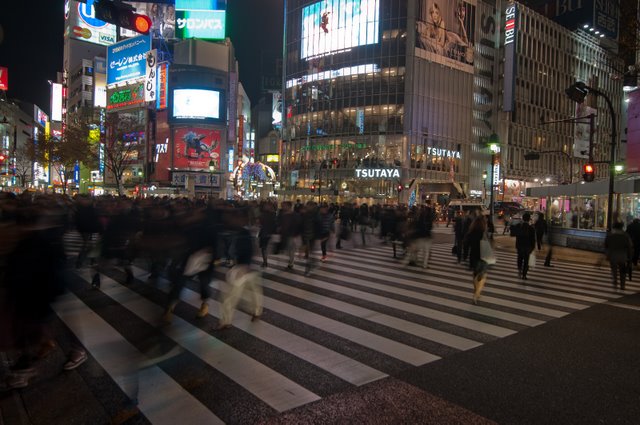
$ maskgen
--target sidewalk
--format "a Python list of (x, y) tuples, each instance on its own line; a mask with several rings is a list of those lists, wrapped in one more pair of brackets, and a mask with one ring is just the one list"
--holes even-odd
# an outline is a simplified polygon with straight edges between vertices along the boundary
[[(558, 246), (553, 246), (552, 257), (552, 261), (564, 261), (584, 264), (588, 264), (600, 267), (608, 265), (603, 253), (601, 253)], [(496, 229), (498, 232), (494, 235), (495, 245), (496, 249), (506, 251), (515, 252), (515, 242), (516, 238), (509, 235), (501, 235), (501, 229)], [(539, 261), (543, 260), (548, 251), (548, 245), (543, 245), (542, 251), (536, 251), (537, 255)]]

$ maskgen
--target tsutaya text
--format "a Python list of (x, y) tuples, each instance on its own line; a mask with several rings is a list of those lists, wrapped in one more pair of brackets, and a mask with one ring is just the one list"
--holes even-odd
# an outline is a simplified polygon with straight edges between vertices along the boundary
[(460, 159), (461, 157), (460, 152), (451, 150), (431, 147), (427, 147), (427, 154), (430, 155), (443, 158), (453, 158)]
[(356, 178), (400, 178), (400, 169), (356, 169)]

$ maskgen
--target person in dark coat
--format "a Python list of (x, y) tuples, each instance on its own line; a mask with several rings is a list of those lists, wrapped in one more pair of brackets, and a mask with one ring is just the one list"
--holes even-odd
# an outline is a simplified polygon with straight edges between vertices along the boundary
[(627, 227), (626, 233), (629, 235), (633, 244), (633, 250), (632, 259), (633, 266), (638, 266), (638, 260), (640, 257), (640, 219), (634, 218), (630, 224)]
[(618, 272), (620, 277), (620, 289), (625, 290), (626, 266), (628, 261), (632, 258), (633, 252), (632, 241), (628, 234), (623, 231), (623, 222), (615, 222), (612, 226), (612, 231), (605, 237), (605, 253), (610, 265), (612, 277), (612, 283), (615, 288), (618, 284), (617, 278)]
[(453, 226), (454, 230), (454, 249), (458, 264), (462, 261), (464, 241), (465, 234), (464, 231), (464, 222), (465, 218), (463, 215), (462, 211), (457, 211)]
[(517, 262), (519, 278), (526, 280), (527, 278), (527, 273), (529, 269), (529, 257), (535, 248), (536, 238), (534, 227), (530, 225), (531, 216), (530, 213), (524, 213), (522, 219), (523, 220), (516, 238)]
[(469, 250), (469, 258), (471, 270), (473, 271), (473, 283), (474, 287), (473, 302), (476, 305), (487, 278), (487, 273), (488, 265), (481, 258), (480, 242), (484, 236), (487, 228), (485, 216), (479, 215), (474, 220), (469, 227), (469, 229), (465, 236), (465, 246), (468, 246)]
[(259, 246), (261, 250), (263, 260), (262, 267), (268, 267), (268, 248), (272, 235), (276, 233), (277, 227), (276, 214), (273, 205), (267, 201), (262, 207), (259, 219), (260, 225), (260, 229), (258, 237), (259, 239)]
[(538, 250), (541, 250), (544, 235), (547, 233), (547, 223), (543, 213), (538, 211), (538, 217), (534, 225), (536, 237), (537, 246)]
[(330, 212), (326, 204), (322, 204), (319, 210), (317, 218), (317, 226), (316, 234), (317, 232), (317, 237), (320, 241), (322, 256), (322, 262), (326, 261), (327, 257), (327, 243), (331, 234), (333, 231), (334, 222), (334, 218), (333, 213)]

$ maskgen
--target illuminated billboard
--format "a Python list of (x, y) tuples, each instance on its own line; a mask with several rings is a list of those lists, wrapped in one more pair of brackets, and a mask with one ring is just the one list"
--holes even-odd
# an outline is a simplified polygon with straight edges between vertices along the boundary
[(38, 106), (34, 105), (34, 121), (44, 128), (46, 125), (49, 119), (47, 114), (38, 107)]
[(419, 0), (417, 4), (416, 19), (416, 41), (415, 56), (470, 73), (474, 72), (474, 45), (476, 1), (470, 0), (451, 2), (432, 0)]
[(94, 75), (94, 106), (99, 107), (106, 108), (107, 104), (106, 74), (99, 73), (95, 72)]
[(168, 93), (168, 71), (169, 65), (167, 61), (162, 63), (158, 64), (157, 79), (157, 94), (156, 109), (161, 110), (166, 109), (167, 105)]
[(177, 10), (176, 15), (175, 36), (179, 39), (183, 39), (196, 38), (208, 40), (221, 40), (225, 39), (225, 26), (226, 12), (223, 10)]
[(110, 88), (107, 89), (107, 110), (116, 110), (125, 109), (138, 106), (144, 103), (144, 82), (138, 82), (140, 83), (131, 84), (124, 87)]
[(174, 119), (197, 120), (218, 120), (221, 118), (220, 111), (220, 91), (209, 89), (175, 89), (173, 92), (173, 112), (172, 116)]
[(636, 90), (629, 93), (629, 100), (627, 114), (627, 140), (626, 163), (626, 171), (629, 173), (636, 173), (640, 172), (640, 90)]
[(86, 2), (79, 2), (72, 0), (68, 0), (65, 6), (65, 17), (67, 18), (66, 33), (70, 37), (79, 40), (106, 46), (110, 45), (116, 42), (116, 26), (97, 19), (95, 17), (95, 11), (93, 6), (94, 0), (86, 0)]
[(63, 97), (63, 89), (62, 84), (54, 83), (50, 86), (52, 87), (51, 96), (51, 120), (58, 122), (62, 121)]
[(308, 59), (324, 55), (337, 53), (348, 50), (354, 47), (378, 43), (379, 39), (379, 6), (380, 0), (324, 0), (302, 8), (301, 59)]
[(8, 90), (8, 68), (4, 67), (0, 67), (0, 90)]
[(213, 161), (215, 170), (220, 172), (220, 148), (221, 136), (220, 131), (216, 130), (199, 128), (190, 128), (179, 128), (174, 131), (174, 168), (181, 169), (204, 169), (209, 170), (209, 162)]
[(146, 69), (146, 57), (151, 48), (151, 38), (147, 35), (142, 35), (137, 37), (122, 41), (107, 48), (107, 85), (123, 82), (144, 77)]

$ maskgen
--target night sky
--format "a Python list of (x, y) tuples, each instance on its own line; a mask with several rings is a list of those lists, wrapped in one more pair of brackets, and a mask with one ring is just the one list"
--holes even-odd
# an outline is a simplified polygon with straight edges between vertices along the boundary
[[(49, 114), (49, 86), (47, 80), (55, 80), (57, 72), (62, 70), (64, 18), (64, 0), (40, 0), (36, 1), (16, 0), (4, 0), (0, 23), (4, 35), (0, 43), (0, 65), (9, 68), (9, 97), (35, 103)], [(252, 102), (257, 103), (259, 96), (259, 86), (260, 50), (265, 49), (281, 50), (282, 42), (283, 0), (228, 0), (227, 9), (227, 35), (233, 42), (240, 68), (240, 79)]]

